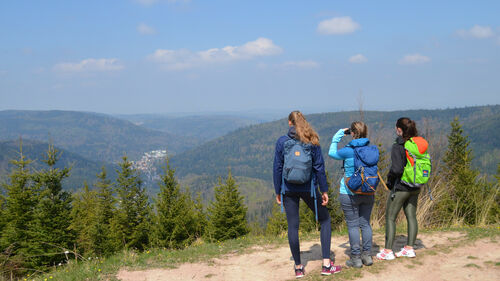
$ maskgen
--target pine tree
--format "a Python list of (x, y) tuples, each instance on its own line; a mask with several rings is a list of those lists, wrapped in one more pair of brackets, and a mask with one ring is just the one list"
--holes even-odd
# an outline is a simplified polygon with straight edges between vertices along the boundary
[(271, 215), (268, 220), (266, 227), (266, 234), (271, 235), (280, 235), (286, 232), (288, 227), (285, 213), (281, 213), (281, 206), (272, 202), (274, 203), (272, 208)]
[(26, 258), (32, 254), (31, 249), (33, 241), (33, 233), (29, 231), (34, 215), (34, 209), (38, 202), (38, 191), (33, 183), (31, 174), (28, 167), (31, 162), (23, 153), (22, 139), (20, 143), (19, 159), (11, 161), (14, 166), (10, 174), (8, 183), (2, 184), (5, 191), (5, 198), (2, 217), (3, 221), (3, 227), (0, 238), (0, 252), (4, 252), (5, 258), (2, 262), (3, 268), (14, 270), (17, 268), (26, 268), (30, 266)]
[(485, 193), (477, 183), (477, 179), (479, 172), (471, 168), (472, 156), (472, 152), (469, 146), (470, 143), (467, 136), (464, 136), (462, 127), (457, 117), (451, 122), (451, 131), (448, 137), (448, 147), (444, 159), (446, 167), (445, 176), (448, 182), (449, 188), (449, 193), (443, 198), (441, 206), (442, 218), (451, 218), (456, 223), (476, 224), (477, 211), (480, 207), (481, 199), (476, 197)]
[(247, 208), (244, 204), (243, 198), (240, 194), (238, 187), (230, 171), (229, 172), (225, 184), (222, 184), (221, 180), (219, 180), (219, 184), (215, 187), (215, 201), (213, 201), (209, 209), (209, 228), (208, 239), (214, 241), (221, 241), (229, 239), (234, 239), (248, 233), (249, 231), (246, 218)]
[(120, 164), (116, 186), (116, 190), (118, 195), (118, 202), (117, 209), (111, 223), (113, 245), (115, 249), (132, 248), (142, 250), (149, 245), (150, 217), (151, 213), (147, 195), (137, 172), (132, 166), (132, 164), (125, 156)]
[(196, 197), (194, 201), (195, 215), (195, 226), (196, 224), (195, 230), (195, 234), (196, 238), (201, 238), (205, 234), (205, 230), (208, 222), (207, 217), (207, 215), (204, 209), (201, 196), (201, 192), (198, 192)]
[(107, 171), (103, 165), (100, 172), (97, 176), (98, 180), (95, 185), (96, 189), (97, 202), (96, 213), (97, 225), (96, 229), (97, 231), (95, 251), (98, 255), (108, 255), (114, 252), (111, 236), (111, 223), (115, 210), (115, 205), (116, 201), (113, 195), (113, 189), (110, 181), (107, 177)]
[[(32, 259), (35, 265), (52, 265), (60, 262), (65, 259), (64, 250), (73, 248), (74, 232), (69, 229), (71, 221), (71, 203), (72, 199), (70, 193), (62, 189), (62, 181), (69, 176), (70, 169), (65, 167), (64, 169), (55, 168), (59, 155), (57, 149), (50, 143), (47, 152), (47, 158), (43, 161), (47, 164), (48, 168), (34, 173), (34, 181), (40, 191), (40, 199), (36, 207), (31, 231), (33, 232), (34, 250), (40, 254)], [(52, 255), (47, 255), (47, 253), (55, 253)]]
[(196, 237), (196, 230), (197, 226), (196, 221), (195, 206), (188, 192), (182, 192), (178, 183), (175, 177), (175, 170), (171, 168), (168, 159), (167, 160), (163, 175), (161, 175), (160, 190), (155, 203), (156, 211), (154, 229), (155, 238), (154, 243), (157, 247), (176, 248), (182, 248), (192, 243)]
[(70, 228), (76, 233), (76, 243), (80, 251), (82, 251), (84, 255), (92, 255), (96, 254), (96, 248), (98, 247), (96, 239), (98, 234), (97, 227), (98, 224), (96, 211), (97, 207), (97, 195), (95, 191), (90, 191), (88, 185), (85, 181), (83, 191), (82, 191), (74, 195), (72, 212), (71, 213), (72, 222)]

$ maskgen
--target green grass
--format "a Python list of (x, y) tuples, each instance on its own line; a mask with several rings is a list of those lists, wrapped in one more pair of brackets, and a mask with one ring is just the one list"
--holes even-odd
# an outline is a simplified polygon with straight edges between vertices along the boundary
[(480, 266), (473, 263), (468, 263), (470, 264), (465, 265), (465, 267), (474, 268), (482, 268)]
[[(133, 270), (155, 268), (173, 268), (182, 263), (203, 261), (209, 263), (214, 258), (219, 258), (231, 253), (238, 255), (255, 251), (257, 247), (265, 246), (267, 248), (287, 246), (287, 237), (283, 235), (278, 237), (260, 236), (251, 236), (219, 243), (207, 243), (199, 242), (185, 249), (179, 250), (153, 249), (140, 253), (132, 251), (122, 251), (110, 257), (106, 258), (75, 262), (59, 267), (55, 270), (43, 275), (30, 276), (28, 280), (45, 281), (60, 280), (69, 281), (92, 280), (117, 280), (115, 276), (120, 269), (127, 268)], [(474, 228), (461, 228), (429, 229), (420, 231), (426, 233), (453, 231), (457, 231), (465, 234), (458, 243), (452, 243), (448, 245), (442, 245), (421, 252), (418, 256), (433, 255), (451, 251), (451, 249), (482, 238), (498, 239), (500, 232), (500, 227)], [(307, 275), (304, 280), (351, 280), (361, 277), (365, 271), (375, 274), (383, 271), (394, 262), (403, 262), (395, 260), (387, 262), (378, 262), (369, 267), (365, 267), (361, 270), (357, 269), (345, 269), (340, 273), (330, 277), (323, 277), (318, 274)], [(319, 231), (310, 233), (301, 233), (301, 242), (319, 238)], [(421, 261), (413, 260), (407, 267), (411, 268), (418, 265), (422, 265)], [(333, 232), (334, 236), (347, 236), (347, 231)], [(477, 265), (472, 263), (467, 266), (481, 268)], [(496, 262), (494, 266), (500, 266), (500, 262)], [(289, 261), (283, 261), (285, 265)], [(467, 257), (472, 260), (473, 256)]]
[(477, 257), (471, 256), (467, 256), (467, 259), (479, 259)]

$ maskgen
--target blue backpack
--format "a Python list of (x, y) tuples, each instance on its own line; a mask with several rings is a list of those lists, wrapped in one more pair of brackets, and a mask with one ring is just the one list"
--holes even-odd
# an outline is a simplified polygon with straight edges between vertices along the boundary
[(294, 139), (289, 139), (284, 144), (284, 162), (282, 176), (281, 201), (282, 201), (281, 210), (283, 213), (283, 205), (284, 183), (285, 180), (290, 183), (295, 184), (304, 184), (311, 181), (311, 197), (313, 197), (315, 201), (315, 213), (316, 221), (318, 221), (317, 208), (316, 202), (317, 200), (315, 189), (315, 182), (314, 178), (311, 180), (312, 173), (312, 145), (304, 143)]
[(301, 142), (294, 139), (289, 139), (284, 144), (284, 155), (283, 178), (288, 182), (294, 184), (303, 184), (307, 182), (311, 179), (312, 165), (311, 144), (305, 144)]
[(377, 147), (373, 145), (368, 145), (370, 146), (353, 147), (354, 153), (354, 173), (352, 176), (345, 179), (345, 183), (349, 190), (355, 194), (370, 195), (375, 194), (379, 181), (377, 164), (379, 159), (379, 151)]

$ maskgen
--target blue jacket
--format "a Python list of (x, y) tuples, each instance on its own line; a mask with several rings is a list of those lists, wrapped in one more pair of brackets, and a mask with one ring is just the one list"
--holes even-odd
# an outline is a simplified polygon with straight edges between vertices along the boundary
[[(280, 194), (282, 186), (282, 176), (284, 160), (284, 143), (288, 140), (295, 138), (295, 127), (290, 127), (288, 134), (279, 138), (276, 143), (273, 167), (273, 178), (275, 191), (276, 195)], [(319, 186), (321, 192), (327, 192), (328, 190), (324, 165), (324, 160), (322, 156), (321, 147), (313, 145), (311, 150), (312, 160), (312, 169), (313, 173), (312, 177)], [(284, 181), (284, 185), (285, 191), (302, 192), (311, 192), (311, 182), (306, 183), (301, 185), (293, 184)]]
[(346, 194), (353, 195), (353, 193), (346, 187), (344, 182), (344, 178), (352, 176), (354, 172), (354, 147), (365, 146), (369, 144), (369, 138), (364, 138), (354, 139), (350, 142), (343, 149), (337, 150), (338, 143), (339, 143), (344, 135), (344, 129), (341, 129), (333, 136), (331, 145), (329, 151), (329, 156), (335, 159), (340, 160), (344, 160), (344, 176), (341, 180), (340, 185), (340, 194)]

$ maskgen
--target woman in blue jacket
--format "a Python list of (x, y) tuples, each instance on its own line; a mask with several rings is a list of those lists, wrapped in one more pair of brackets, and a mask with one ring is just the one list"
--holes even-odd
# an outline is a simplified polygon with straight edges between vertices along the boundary
[[(321, 228), (320, 238), (321, 242), (323, 262), (321, 275), (330, 275), (341, 271), (340, 266), (335, 266), (330, 259), (331, 235), (331, 223), (330, 216), (326, 207), (328, 200), (328, 187), (325, 174), (324, 163), (319, 142), (319, 136), (309, 124), (300, 111), (294, 111), (289, 114), (288, 119), (289, 129), (288, 134), (281, 137), (276, 141), (275, 155), (273, 167), (273, 177), (277, 204), (283, 204), (286, 214), (288, 225), (288, 238), (291, 251), (295, 264), (295, 270), (296, 278), (300, 278), (304, 276), (304, 267), (301, 262), (298, 232), (299, 226), (299, 202), (301, 198), (314, 213), (317, 207), (317, 213)], [(285, 154), (284, 147), (286, 142), (293, 139), (310, 148), (312, 162), (312, 176), (305, 184), (294, 184), (287, 181), (283, 175), (283, 169), (285, 162)], [(315, 201), (311, 194), (311, 181), (318, 184), (321, 192), (321, 199)], [(283, 202), (280, 200), (283, 193)], [(319, 194), (315, 186), (316, 194)]]
[[(353, 122), (349, 128), (340, 129), (333, 137), (329, 152), (329, 156), (338, 160), (343, 160), (344, 175), (340, 183), (339, 200), (344, 213), (348, 229), (351, 252), (351, 259), (346, 262), (346, 266), (360, 268), (364, 265), (369, 266), (374, 263), (371, 256), (372, 238), (372, 231), (370, 223), (370, 218), (374, 202), (374, 195), (361, 195), (352, 193), (345, 184), (345, 179), (354, 174), (354, 147), (366, 146), (370, 143), (367, 137), (367, 126), (362, 122)], [(354, 138), (346, 146), (339, 150), (337, 148), (338, 144), (347, 131)], [(362, 237), (362, 250), (360, 242), (360, 228)]]

